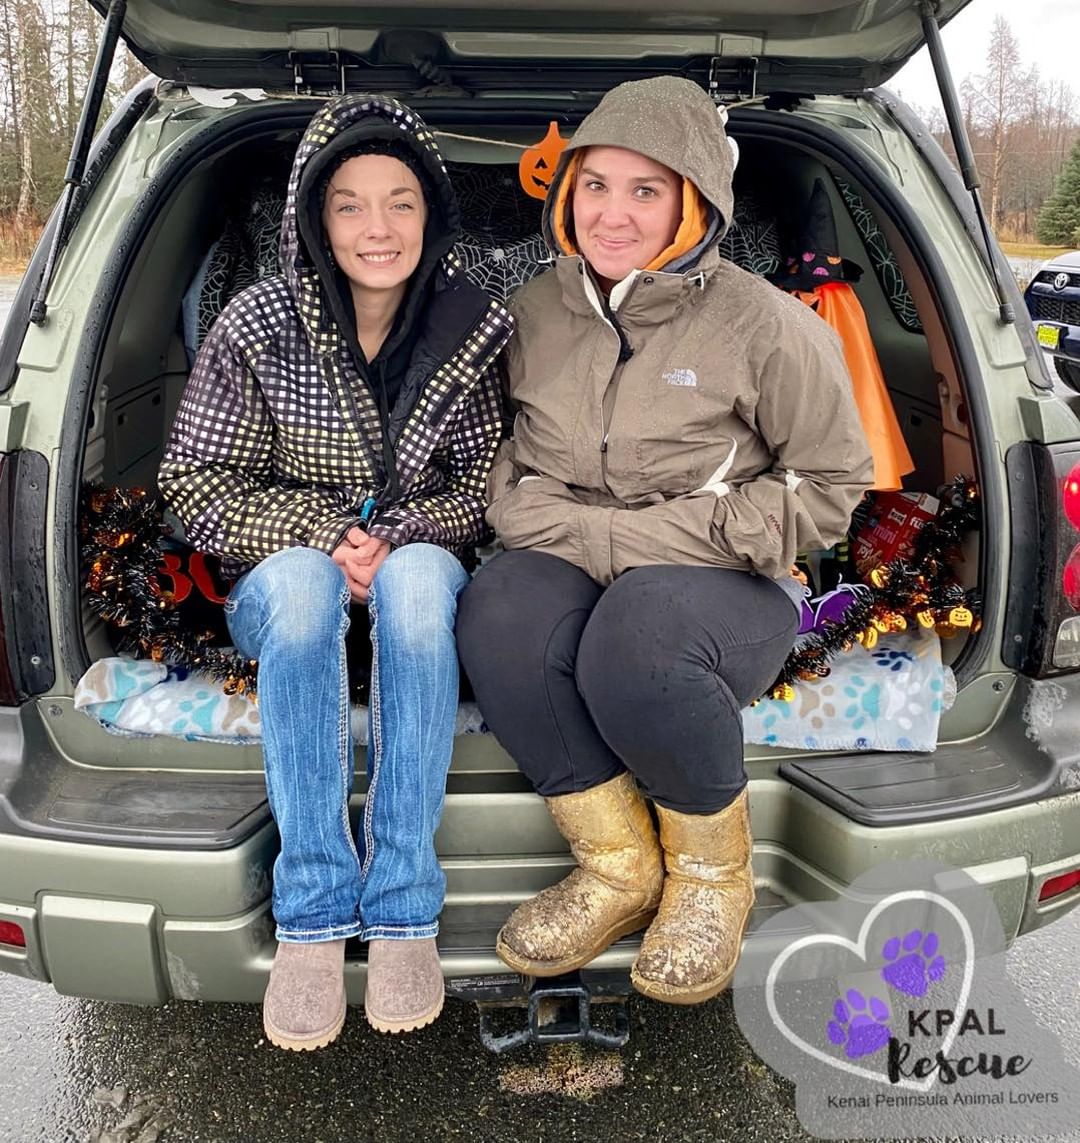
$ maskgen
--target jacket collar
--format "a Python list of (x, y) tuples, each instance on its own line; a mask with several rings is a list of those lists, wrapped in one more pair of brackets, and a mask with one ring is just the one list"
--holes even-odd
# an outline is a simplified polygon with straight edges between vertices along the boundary
[[(672, 318), (684, 305), (691, 304), (715, 272), (721, 260), (717, 247), (713, 246), (704, 251), (692, 269), (674, 273), (662, 271), (636, 271), (614, 287), (609, 301), (612, 311), (624, 329), (662, 324)], [(556, 258), (556, 272), (560, 282), (564, 302), (571, 311), (586, 316), (596, 316), (605, 321), (610, 319), (604, 308), (603, 296), (592, 278), (588, 265), (580, 255), (564, 256)]]

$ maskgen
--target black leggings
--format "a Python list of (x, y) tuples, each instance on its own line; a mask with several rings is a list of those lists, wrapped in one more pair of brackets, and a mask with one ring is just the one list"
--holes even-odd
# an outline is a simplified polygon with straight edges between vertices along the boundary
[(572, 564), (542, 552), (517, 550), (504, 553), (480, 570), (460, 598), (457, 625), (459, 652), (487, 724), (541, 795), (552, 796), (592, 788), (629, 768), (649, 796), (667, 808), (690, 813), (713, 813), (730, 803), (745, 786), (741, 710), (773, 682), (794, 642), (798, 621), (794, 606), (775, 582), (743, 572), (709, 567), (649, 566), (627, 572), (605, 589)]

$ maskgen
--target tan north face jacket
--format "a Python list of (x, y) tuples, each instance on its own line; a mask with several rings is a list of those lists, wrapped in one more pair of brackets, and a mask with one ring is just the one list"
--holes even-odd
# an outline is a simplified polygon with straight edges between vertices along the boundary
[[(563, 557), (605, 585), (632, 567), (659, 564), (706, 565), (751, 570), (778, 580), (787, 576), (796, 553), (827, 548), (843, 537), (858, 499), (872, 481), (872, 460), (859, 419), (839, 340), (830, 327), (799, 301), (721, 258), (715, 247), (731, 219), (733, 159), (716, 108), (705, 92), (689, 81), (667, 77), (620, 85), (584, 120), (559, 164), (545, 214), (545, 237), (558, 252), (550, 215), (572, 150), (595, 145), (621, 146), (644, 154), (693, 181), (715, 212), (706, 240), (673, 271), (636, 271), (612, 289), (608, 308), (581, 256), (560, 254), (555, 269), (531, 281), (511, 303), (518, 331), (506, 350), (509, 393), (517, 409), (512, 440), (503, 444), (490, 480), (487, 518), (507, 548), (533, 548)], [(621, 352), (620, 330), (633, 355)]]

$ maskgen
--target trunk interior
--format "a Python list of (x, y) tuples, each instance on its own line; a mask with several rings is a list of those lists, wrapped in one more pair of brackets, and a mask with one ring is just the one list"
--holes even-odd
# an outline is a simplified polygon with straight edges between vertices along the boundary
[[(267, 128), (199, 162), (161, 209), (121, 291), (103, 349), (86, 440), (82, 478), (107, 485), (155, 487), (156, 470), (198, 339), (232, 290), (244, 287), (260, 269), (273, 273), (283, 186), (300, 130)], [(853, 175), (805, 147), (779, 143), (735, 127), (742, 154), (736, 174), (736, 225), (725, 247), (726, 256), (754, 273), (778, 269), (779, 239), (790, 225), (790, 202), (805, 202), (817, 177), (823, 179), (833, 207), (841, 253), (865, 268), (855, 292), (863, 306), (894, 407), (916, 467), (904, 487), (929, 493), (958, 473), (976, 474), (960, 379), (928, 283), (920, 277), (919, 262)], [(58, 755), (82, 762), (79, 779), (40, 776), (25, 806), (39, 796), (52, 826), (127, 844), (224, 847), (267, 824), (259, 748), (161, 737), (117, 737), (76, 712), (38, 731)], [(529, 788), (490, 734), (458, 736), (438, 846), (450, 879), (444, 941), (448, 946), (487, 947), (510, 899), (522, 898), (561, 875), (569, 859), (539, 800), (520, 798)], [(483, 135), (486, 142), (444, 137), (439, 142), (459, 188), (478, 282), (497, 292), (511, 288), (537, 268), (540, 204), (518, 190), (516, 154), (491, 139), (531, 145), (544, 133), (534, 126), (478, 128), (439, 123), (446, 133)], [(754, 858), (761, 883), (758, 913), (780, 906), (785, 896), (818, 896), (800, 856), (777, 848)], [(780, 803), (783, 781), (771, 782), (755, 809), (755, 823), (790, 847), (800, 825)], [(85, 667), (114, 653), (107, 629), (82, 606), (82, 628), (68, 640)], [(751, 778), (777, 778), (779, 765), (800, 755), (789, 749), (749, 746), (746, 765)], [(965, 587), (973, 585), (979, 563), (977, 535), (965, 551)], [(947, 663), (963, 653), (964, 637), (942, 643)], [(970, 719), (960, 721), (964, 738), (971, 736)]]
[[(102, 355), (85, 452), (82, 478), (110, 485), (155, 487), (158, 463), (197, 346), (227, 299), (262, 274), (276, 271), (277, 222), (283, 202), (283, 188), (299, 133), (276, 132), (253, 138), (199, 164), (162, 209), (121, 294)], [(803, 148), (738, 135), (742, 152), (735, 178), (736, 220), (724, 243), (725, 256), (753, 273), (775, 273), (795, 224), (792, 203), (805, 203), (817, 178), (828, 188), (842, 254), (865, 268), (856, 288), (915, 471), (904, 479), (904, 489), (932, 492), (957, 473), (976, 475), (962, 388), (928, 285), (920, 277), (916, 259), (876, 209), (866, 189), (847, 172)], [(503, 298), (545, 266), (539, 230), (541, 203), (524, 195), (517, 184), (516, 152), (491, 143), (444, 137), (440, 142), (462, 201), (466, 245), (460, 249), (473, 280)], [(84, 612), (86, 663), (113, 652), (103, 625)], [(446, 126), (447, 135), (467, 133), (517, 143), (535, 143), (536, 128), (487, 130)], [(965, 552), (965, 586), (972, 586), (979, 555), (975, 547)], [(961, 654), (964, 639), (952, 639), (942, 649), (950, 662)]]
[[(157, 218), (121, 294), (102, 355), (85, 450), (83, 480), (156, 489), (156, 470), (195, 350), (227, 298), (262, 274), (276, 271), (277, 222), (283, 203), (283, 188), (299, 133), (265, 131), (200, 163), (172, 195)], [(740, 138), (741, 155), (736, 174), (736, 221), (725, 241), (724, 255), (754, 273), (776, 272), (785, 236), (796, 226), (791, 203), (805, 203), (816, 179), (822, 179), (831, 199), (842, 254), (865, 268), (855, 289), (867, 320), (899, 423), (916, 467), (904, 481), (905, 489), (932, 492), (957, 473), (976, 474), (960, 381), (926, 283), (920, 279), (916, 261), (851, 174), (801, 148), (748, 136)], [(536, 128), (483, 130), (450, 126), (440, 142), (462, 201), (466, 245), (462, 251), (468, 269), (482, 286), (503, 297), (545, 266), (539, 231), (541, 203), (519, 190), (515, 152), (492, 143), (453, 138), (464, 133), (521, 144), (536, 141)], [(473, 736), (467, 737), (470, 749), (455, 761), (455, 774), (504, 772), (494, 788), (504, 788), (515, 767), (497, 751), (487, 750), (471, 765)], [(83, 608), (86, 663), (114, 653), (106, 627)], [(227, 769), (258, 768), (258, 750), (227, 749)], [(964, 561), (965, 586), (972, 586), (978, 565), (977, 537), (972, 537)], [(945, 661), (956, 661), (966, 640), (942, 641)], [(177, 750), (174, 765), (183, 770), (194, 764), (187, 748)]]

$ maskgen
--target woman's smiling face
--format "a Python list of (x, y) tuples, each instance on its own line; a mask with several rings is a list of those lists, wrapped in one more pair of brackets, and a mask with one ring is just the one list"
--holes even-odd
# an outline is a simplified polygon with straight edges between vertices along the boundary
[(414, 173), (396, 157), (375, 154), (354, 157), (341, 164), (334, 173), (326, 190), (322, 219), (335, 261), (354, 287), (378, 291), (402, 288), (419, 263), (427, 214), (419, 181)]
[(597, 275), (608, 285), (621, 280), (633, 270), (644, 268), (672, 243), (682, 218), (683, 203), (682, 178), (667, 167), (636, 152), (618, 147), (596, 146), (585, 150), (576, 173), (572, 203), (576, 245)]

